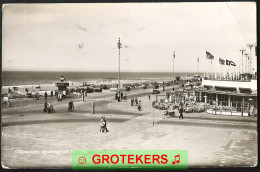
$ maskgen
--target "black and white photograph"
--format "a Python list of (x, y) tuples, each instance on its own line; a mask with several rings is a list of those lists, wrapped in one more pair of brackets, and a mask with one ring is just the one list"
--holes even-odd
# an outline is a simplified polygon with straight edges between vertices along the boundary
[(2, 55), (1, 150), (1, 164), (3, 169), (38, 168), (72, 168), (72, 150), (186, 150), (188, 154), (188, 168), (221, 167), (256, 167), (258, 163), (258, 133), (257, 129), (258, 111), (257, 80), (257, 35), (256, 2), (242, 1), (238, 2), (206, 2), (108, 3), (26, 3), (4, 4), (2, 8)]

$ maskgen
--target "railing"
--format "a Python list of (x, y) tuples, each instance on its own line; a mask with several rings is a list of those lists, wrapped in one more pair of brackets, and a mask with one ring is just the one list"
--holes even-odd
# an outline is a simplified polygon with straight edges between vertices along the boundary
[(245, 77), (237, 76), (228, 76), (222, 77), (224, 76), (220, 77), (222, 76), (217, 76), (217, 77), (209, 75), (205, 77), (208, 78), (205, 80), (211, 80), (226, 81), (240, 81), (244, 82), (246, 81), (250, 82), (252, 78), (253, 79), (257, 79), (257, 75), (256, 74), (250, 75), (251, 74), (246, 74)]

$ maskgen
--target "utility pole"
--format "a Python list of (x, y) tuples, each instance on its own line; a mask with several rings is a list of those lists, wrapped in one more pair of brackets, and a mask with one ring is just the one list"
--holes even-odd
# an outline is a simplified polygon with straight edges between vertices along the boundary
[(248, 55), (250, 54), (246, 53), (245, 52), (246, 60), (245, 72), (248, 73)]
[(242, 68), (241, 73), (243, 73), (243, 52), (247, 50), (244, 49), (240, 49), (240, 50), (242, 53)]
[(251, 50), (254, 45), (255, 44), (250, 44), (246, 45), (250, 48), (250, 58), (249, 62), (250, 62), (250, 67), (249, 68), (250, 72), (248, 73), (252, 73), (252, 64), (251, 63), (252, 63)]
[(198, 75), (198, 70), (199, 60), (199, 56), (197, 59), (197, 73)]
[(211, 79), (213, 79), (212, 68), (212, 58), (211, 61)]
[(122, 45), (120, 41), (120, 36), (119, 38), (118, 43), (117, 43), (119, 51), (119, 67), (118, 80), (118, 103), (120, 100), (120, 94), (119, 96), (120, 92), (120, 48), (122, 48)]
[(173, 51), (173, 83), (174, 81), (174, 63), (175, 55), (175, 51)]

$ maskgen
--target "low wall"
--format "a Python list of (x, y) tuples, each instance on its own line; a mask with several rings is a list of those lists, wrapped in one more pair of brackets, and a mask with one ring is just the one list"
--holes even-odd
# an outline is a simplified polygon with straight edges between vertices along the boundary
[[(231, 111), (223, 111), (217, 110), (215, 113), (215, 110), (211, 109), (207, 109), (207, 113), (210, 114), (216, 115), (214, 114), (218, 115), (222, 115), (237, 116), (242, 116), (241, 113), (242, 112), (232, 111), (232, 114)], [(244, 111), (243, 116), (248, 116), (248, 115), (247, 111), (246, 114)]]

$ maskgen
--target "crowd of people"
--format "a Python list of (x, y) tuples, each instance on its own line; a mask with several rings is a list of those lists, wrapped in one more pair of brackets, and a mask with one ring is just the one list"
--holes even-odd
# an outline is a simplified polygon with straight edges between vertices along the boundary
[(131, 100), (131, 106), (137, 106), (138, 110), (140, 111), (144, 110), (142, 108), (142, 102), (140, 99), (139, 101), (137, 97), (132, 97)]

